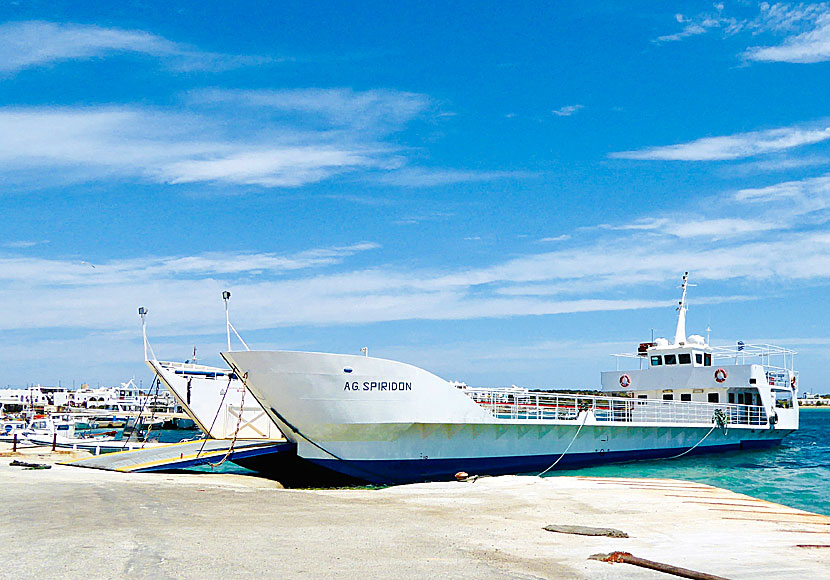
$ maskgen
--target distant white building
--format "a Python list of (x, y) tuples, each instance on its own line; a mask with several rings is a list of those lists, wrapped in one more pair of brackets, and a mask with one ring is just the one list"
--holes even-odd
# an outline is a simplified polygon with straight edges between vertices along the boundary
[(118, 412), (131, 411), (143, 411), (172, 412), (177, 410), (175, 400), (166, 389), (159, 390), (156, 394), (141, 389), (131, 380), (116, 387), (102, 387), (91, 389), (88, 384), (83, 384), (80, 389), (72, 390), (60, 387), (46, 387), (39, 385), (22, 389), (0, 389), (0, 412), (12, 413), (27, 410), (41, 409), (48, 406), (105, 409)]

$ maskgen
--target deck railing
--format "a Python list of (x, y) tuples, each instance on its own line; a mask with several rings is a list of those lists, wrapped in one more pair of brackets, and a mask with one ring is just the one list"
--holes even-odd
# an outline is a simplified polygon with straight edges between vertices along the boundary
[(467, 389), (462, 391), (479, 404), (490, 411), (493, 416), (500, 419), (529, 420), (576, 420), (581, 410), (590, 410), (598, 422), (637, 423), (697, 423), (703, 425), (712, 425), (717, 408), (722, 410), (729, 425), (767, 426), (768, 420), (764, 407), (760, 406), (684, 401), (668, 401), (653, 399), (638, 399), (614, 397), (507, 391), (496, 389)]

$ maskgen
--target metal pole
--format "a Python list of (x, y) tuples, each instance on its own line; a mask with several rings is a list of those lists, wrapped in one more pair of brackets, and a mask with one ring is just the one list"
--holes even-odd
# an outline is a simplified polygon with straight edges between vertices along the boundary
[(145, 361), (149, 360), (148, 357), (148, 353), (146, 329), (145, 319), (147, 312), (146, 308), (142, 307), (139, 307), (138, 312), (140, 317), (142, 321), (142, 331), (143, 339), (144, 355)]
[(13, 447), (12, 451), (17, 453), (18, 435), (16, 432), (13, 437)]
[(224, 291), (222, 295), (225, 305), (226, 321), (227, 343), (227, 348), (230, 353), (231, 350), (231, 340), (229, 316), (229, 299), (231, 295), (229, 291)]

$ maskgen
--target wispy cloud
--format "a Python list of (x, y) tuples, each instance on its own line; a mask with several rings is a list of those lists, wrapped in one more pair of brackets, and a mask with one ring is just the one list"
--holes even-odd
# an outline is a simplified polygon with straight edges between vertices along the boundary
[(723, 4), (715, 4), (713, 11), (691, 17), (681, 14), (675, 14), (674, 18), (678, 24), (682, 24), (683, 28), (678, 32), (660, 36), (654, 41), (659, 42), (674, 42), (683, 40), (690, 37), (702, 35), (714, 30), (720, 30), (727, 35), (731, 35), (741, 31), (748, 25), (747, 21), (725, 16), (723, 12)]
[(136, 54), (150, 56), (164, 60), (171, 68), (182, 70), (221, 70), (271, 62), (277, 59), (266, 57), (221, 54), (200, 51), (196, 49), (141, 30), (128, 30), (91, 25), (37, 21), (8, 22), (0, 26), (0, 72), (13, 73), (24, 69), (72, 60), (85, 60), (121, 54)]
[[(383, 141), (392, 129), (380, 121), (368, 131), (364, 121), (337, 132), (313, 128), (288, 120), (257, 124), (251, 111), (245, 116), (246, 122), (237, 122), (238, 111), (231, 109), (217, 113), (193, 108), (186, 112), (137, 107), (92, 107), (88, 108), (0, 108), (0, 174), (18, 182), (39, 184), (45, 179), (64, 182), (119, 178), (129, 178), (158, 183), (223, 183), (290, 187), (316, 182), (338, 174), (369, 169), (390, 169), (402, 165), (397, 146)], [(402, 106), (396, 117), (401, 124), (407, 114), (416, 115), (421, 108)], [(389, 91), (380, 106), (385, 110), (393, 109), (394, 93)], [(370, 105), (363, 104), (355, 114), (362, 116)], [(341, 113), (345, 96), (337, 90)], [(403, 94), (401, 101), (412, 102), (411, 94)], [(354, 93), (353, 98), (363, 102), (361, 93)], [(385, 119), (385, 113), (374, 116)]]
[(826, 224), (830, 217), (830, 174), (823, 176), (779, 183), (761, 188), (743, 189), (734, 194), (733, 199), (738, 202), (752, 205), (756, 208), (775, 208), (769, 211), (777, 219), (778, 223), (800, 223), (804, 225)]
[(749, 60), (770, 62), (813, 63), (830, 60), (830, 5), (822, 3), (810, 5), (794, 5), (778, 4), (762, 8), (768, 21), (776, 25), (778, 30), (784, 30), (788, 32), (801, 31), (786, 37), (782, 43), (776, 46), (758, 46), (747, 49), (743, 56)]
[(526, 179), (538, 175), (532, 172), (522, 171), (485, 171), (465, 170), (438, 168), (432, 169), (412, 167), (406, 167), (375, 176), (375, 180), (384, 185), (391, 185), (405, 187), (430, 187), (463, 183), (485, 182), (501, 180), (509, 180)]
[(819, 155), (814, 155), (796, 156), (784, 155), (782, 156), (776, 156), (766, 159), (748, 162), (730, 166), (728, 173), (741, 175), (761, 173), (771, 173), (780, 172), (809, 167), (822, 166), (830, 166), (830, 157)]
[(281, 275), (287, 272), (317, 268), (339, 264), (347, 257), (379, 248), (378, 244), (371, 242), (363, 242), (348, 246), (338, 246), (308, 250), (289, 255), (269, 253), (218, 252), (187, 256), (148, 257), (98, 262), (93, 270), (88, 267), (89, 263), (83, 260), (61, 260), (38, 258), (0, 257), (0, 280), (9, 283), (31, 283), (37, 285), (94, 286), (136, 282), (143, 277), (154, 278), (200, 278), (228, 275), (260, 276), (264, 274)]
[(398, 129), (433, 106), (433, 102), (426, 95), (408, 92), (384, 90), (371, 90), (360, 92), (347, 88), (275, 90), (235, 90), (214, 88), (195, 91), (188, 94), (188, 103), (202, 106), (209, 105), (243, 107), (256, 110), (261, 113), (274, 113), (288, 115), (328, 126), (379, 129), (390, 131)]
[(770, 130), (742, 133), (726, 136), (702, 138), (689, 142), (675, 145), (650, 147), (639, 150), (610, 153), (609, 157), (620, 159), (678, 161), (708, 161), (731, 160), (778, 152), (794, 148), (817, 143), (830, 139), (830, 128), (785, 127)]
[(694, 238), (706, 238), (710, 240), (718, 240), (745, 235), (749, 233), (759, 233), (786, 228), (789, 224), (780, 220), (765, 220), (750, 218), (735, 217), (729, 218), (707, 218), (697, 215), (692, 220), (688, 214), (682, 217), (642, 218), (632, 223), (619, 225), (601, 224), (598, 228), (616, 231), (629, 231), (658, 232), (662, 235), (675, 237), (683, 239)]
[[(776, 3), (760, 2), (756, 13), (739, 17), (726, 15), (723, 3), (714, 4), (714, 9), (695, 16), (675, 15), (675, 20), (684, 27), (678, 32), (660, 36), (655, 41), (659, 43), (678, 41), (716, 31), (728, 37), (742, 33), (751, 34), (755, 37), (765, 34), (784, 38), (779, 43), (772, 46), (754, 46), (746, 49), (742, 55), (748, 61), (803, 63), (812, 63), (830, 60), (830, 3)], [(738, 6), (739, 12), (746, 12), (746, 7)]]
[(552, 237), (548, 237), (542, 238), (537, 241), (540, 243), (550, 243), (564, 241), (571, 239), (571, 235), (567, 234), (563, 234), (561, 235)]
[(16, 241), (11, 241), (3, 243), (2, 247), (13, 249), (21, 249), (28, 248), (49, 243), (49, 240), (37, 240), (33, 241), (29, 240), (20, 240)]
[(581, 104), (572, 105), (564, 106), (560, 108), (551, 111), (554, 115), (559, 116), (571, 116), (579, 111), (585, 107)]
[[(679, 272), (688, 268), (698, 281), (750, 281), (775, 280), (777, 284), (830, 283), (830, 233), (815, 231), (776, 236), (752, 235), (733, 237), (732, 241), (714, 246), (706, 236), (689, 237), (680, 246), (671, 235), (652, 237), (647, 242), (637, 234), (609, 236), (566, 249), (523, 256), (476, 268), (461, 268), (451, 272), (409, 268), (401, 264), (389, 264), (370, 269), (349, 269), (343, 260), (351, 254), (375, 247), (369, 243), (284, 257), (258, 254), (218, 254), (102, 262), (93, 270), (71, 262), (6, 257), (0, 265), (4, 283), (0, 289), (0, 301), (15, 305), (0, 321), (0, 328), (79, 327), (116, 330), (132, 323), (135, 304), (161, 309), (165, 332), (206, 332), (219, 321), (203, 317), (204, 304), (215, 303), (220, 291), (229, 288), (239, 297), (235, 316), (241, 329), (272, 328), (287, 325), (332, 325), (415, 319), (451, 320), (647, 308), (662, 305), (665, 301), (639, 297), (643, 289), (676, 278)], [(310, 268), (338, 264), (339, 272), (309, 276)], [(621, 278), (626, 281), (625, 297), (617, 295)]]

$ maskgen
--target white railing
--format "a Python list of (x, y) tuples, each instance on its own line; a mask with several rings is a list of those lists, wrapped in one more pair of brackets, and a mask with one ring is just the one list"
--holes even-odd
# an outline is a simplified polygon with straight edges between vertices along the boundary
[(766, 412), (762, 406), (661, 400), (529, 392), (519, 393), (496, 389), (469, 389), (462, 389), (466, 395), (491, 412), (495, 418), (509, 420), (576, 420), (582, 410), (591, 410), (597, 421), (625, 423), (696, 423), (704, 425), (712, 425), (717, 408), (724, 412), (728, 425), (766, 426), (768, 422)]

